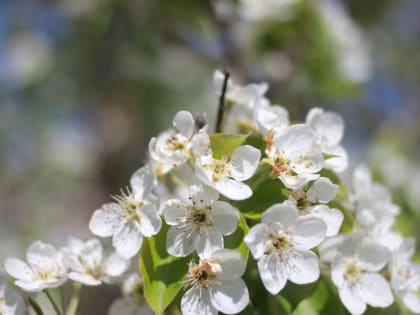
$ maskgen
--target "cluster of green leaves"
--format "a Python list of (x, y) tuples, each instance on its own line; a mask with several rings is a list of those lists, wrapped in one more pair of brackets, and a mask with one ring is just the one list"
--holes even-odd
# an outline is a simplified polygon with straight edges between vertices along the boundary
[[(310, 314), (346, 314), (336, 295), (327, 281), (323, 279), (314, 284), (299, 286), (288, 282), (285, 289), (277, 296), (271, 296), (265, 289), (259, 278), (255, 261), (249, 258), (248, 248), (242, 240), (248, 231), (248, 226), (255, 224), (265, 210), (272, 205), (288, 199), (285, 186), (278, 179), (270, 179), (268, 175), (271, 169), (266, 165), (260, 165), (253, 177), (246, 182), (253, 189), (253, 196), (247, 200), (231, 202), (241, 213), (239, 225), (235, 233), (225, 238), (225, 247), (239, 251), (248, 262), (245, 277), (250, 293), (252, 303), (241, 314), (254, 314), (256, 309), (261, 314), (292, 314), (297, 315)], [(144, 278), (144, 293), (149, 304), (156, 314), (163, 314), (167, 307), (182, 294), (182, 288), (188, 269), (188, 263), (199, 257), (174, 257), (169, 255), (166, 250), (166, 235), (169, 227), (164, 224), (163, 228), (156, 236), (144, 239), (140, 257), (140, 270)], [(248, 144), (260, 149), (264, 157), (265, 142), (261, 139), (253, 136), (224, 134), (211, 134), (210, 138), (214, 157), (219, 158), (225, 155), (230, 156), (237, 147)], [(339, 196), (333, 205), (340, 208), (345, 214), (344, 230), (351, 230), (353, 223), (350, 216), (340, 202), (340, 198), (345, 198), (346, 192), (338, 177), (332, 172), (324, 170), (321, 174), (340, 186)], [(342, 312), (329, 312), (340, 308)]]

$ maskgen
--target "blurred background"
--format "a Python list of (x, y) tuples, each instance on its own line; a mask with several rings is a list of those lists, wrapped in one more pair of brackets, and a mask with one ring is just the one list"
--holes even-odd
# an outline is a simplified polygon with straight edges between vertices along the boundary
[(420, 232), (416, 227), (420, 213), (420, 70), (420, 2), (416, 0), (315, 1), (305, 0), (171, 0), (1, 0), (0, 8), (0, 259), (10, 255), (21, 256), (33, 239), (41, 239), (61, 246), (69, 235), (89, 237), (87, 223), (93, 211), (128, 183), (130, 175), (143, 164), (149, 139), (170, 125), (173, 115), (180, 109), (207, 113), (207, 121), (213, 125), (217, 104), (212, 78), (215, 69), (227, 68), (238, 83), (266, 81), (270, 84), (268, 95), (274, 104), (281, 104), (289, 110), (293, 120), (303, 120), (309, 107), (318, 106), (343, 114), (346, 122), (345, 145), (354, 164), (364, 159), (373, 167), (376, 179), (383, 182), (393, 190), (395, 200), (403, 206), (404, 214), (396, 224), (406, 235), (413, 234), (420, 240)]

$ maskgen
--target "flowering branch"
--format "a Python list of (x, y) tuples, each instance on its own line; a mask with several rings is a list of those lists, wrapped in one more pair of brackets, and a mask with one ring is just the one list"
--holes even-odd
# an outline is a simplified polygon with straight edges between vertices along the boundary
[(228, 82), (230, 74), (229, 71), (225, 70), (223, 71), (224, 77), (221, 93), (219, 99), (217, 118), (215, 132), (219, 134), (222, 130), (223, 118), (225, 110), (225, 97), (227, 89)]

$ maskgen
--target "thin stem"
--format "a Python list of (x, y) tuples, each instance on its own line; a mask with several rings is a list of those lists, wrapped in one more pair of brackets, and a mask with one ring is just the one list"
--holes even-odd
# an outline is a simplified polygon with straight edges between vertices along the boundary
[(65, 299), (64, 290), (63, 286), (60, 286), (60, 292), (61, 308), (62, 314), (65, 314), (66, 310), (65, 309)]
[(221, 94), (220, 93), (218, 112), (217, 118), (215, 132), (219, 134), (222, 130), (222, 128), (223, 118), (225, 110), (225, 96), (227, 88), (227, 85), (230, 74), (227, 70), (224, 70), (224, 79)]
[(56, 314), (58, 315), (62, 315), (62, 314), (58, 306), (52, 297), (49, 291), (49, 290), (45, 289), (47, 290), (44, 290), (44, 291), (48, 298), (50, 302), (53, 307)]
[(82, 285), (79, 283), (75, 282), (74, 285), (72, 292), (72, 297), (68, 305), (66, 315), (76, 315), (76, 312), (79, 304), (80, 298), (80, 292)]
[(44, 315), (44, 314), (41, 307), (39, 305), (31, 296), (28, 296), (27, 299), (28, 304), (33, 308), (34, 312), (38, 315)]
[(92, 287), (87, 287), (87, 292), (86, 297), (83, 304), (81, 308), (81, 310), (80, 314), (83, 315), (87, 314), (87, 313), (89, 309), (91, 299), (92, 295)]

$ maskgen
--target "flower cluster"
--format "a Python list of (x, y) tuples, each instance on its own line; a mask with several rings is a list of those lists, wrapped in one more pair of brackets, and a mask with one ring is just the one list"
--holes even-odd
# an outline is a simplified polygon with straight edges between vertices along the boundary
[[(420, 313), (420, 301), (416, 295), (420, 288), (420, 266), (410, 261), (415, 249), (413, 240), (404, 238), (391, 229), (400, 208), (392, 202), (389, 190), (373, 181), (367, 168), (361, 165), (354, 170), (353, 189), (346, 190), (335, 173), (347, 169), (348, 155), (341, 143), (344, 131), (344, 120), (337, 114), (317, 108), (310, 110), (304, 123), (290, 123), (288, 110), (279, 105), (272, 105), (264, 95), (269, 86), (265, 83), (240, 86), (216, 70), (214, 84), (223, 104), (228, 104), (231, 111), (224, 125), (228, 129), (239, 128), (246, 131), (246, 135), (209, 134), (207, 125), (197, 122), (191, 113), (182, 110), (175, 115), (172, 128), (151, 139), (148, 149), (149, 161), (133, 174), (128, 188), (93, 212), (88, 227), (95, 236), (112, 239), (113, 253), (105, 254), (101, 242), (95, 238), (85, 241), (72, 237), (64, 247), (58, 249), (37, 240), (28, 249), (26, 262), (15, 258), (6, 258), (5, 267), (8, 274), (16, 279), (15, 285), (28, 292), (37, 292), (59, 287), (68, 279), (90, 287), (118, 281), (129, 268), (131, 259), (139, 254), (144, 279), (137, 274), (130, 275), (123, 285), (123, 296), (112, 304), (110, 314), (131, 314), (165, 309), (183, 286), (185, 290), (179, 306), (182, 314), (237, 314), (249, 306), (251, 300), (247, 285), (243, 279), (247, 269), (248, 250), (256, 261), (259, 277), (269, 294), (278, 295), (290, 282), (300, 285), (317, 282), (322, 272), (325, 278), (329, 274), (343, 304), (351, 314), (363, 314), (367, 306), (386, 307), (393, 303), (395, 293), (411, 311)], [(0, 311), (4, 314), (22, 314), (20, 297), (8, 289), (1, 277)], [(165, 294), (154, 286), (152, 277), (181, 260), (188, 256), (189, 264), (159, 273), (159, 282), (169, 286), (168, 273), (172, 272), (180, 278), (170, 283), (172, 298), (163, 297), (156, 303), (156, 294)], [(219, 95), (222, 85), (226, 94)]]

